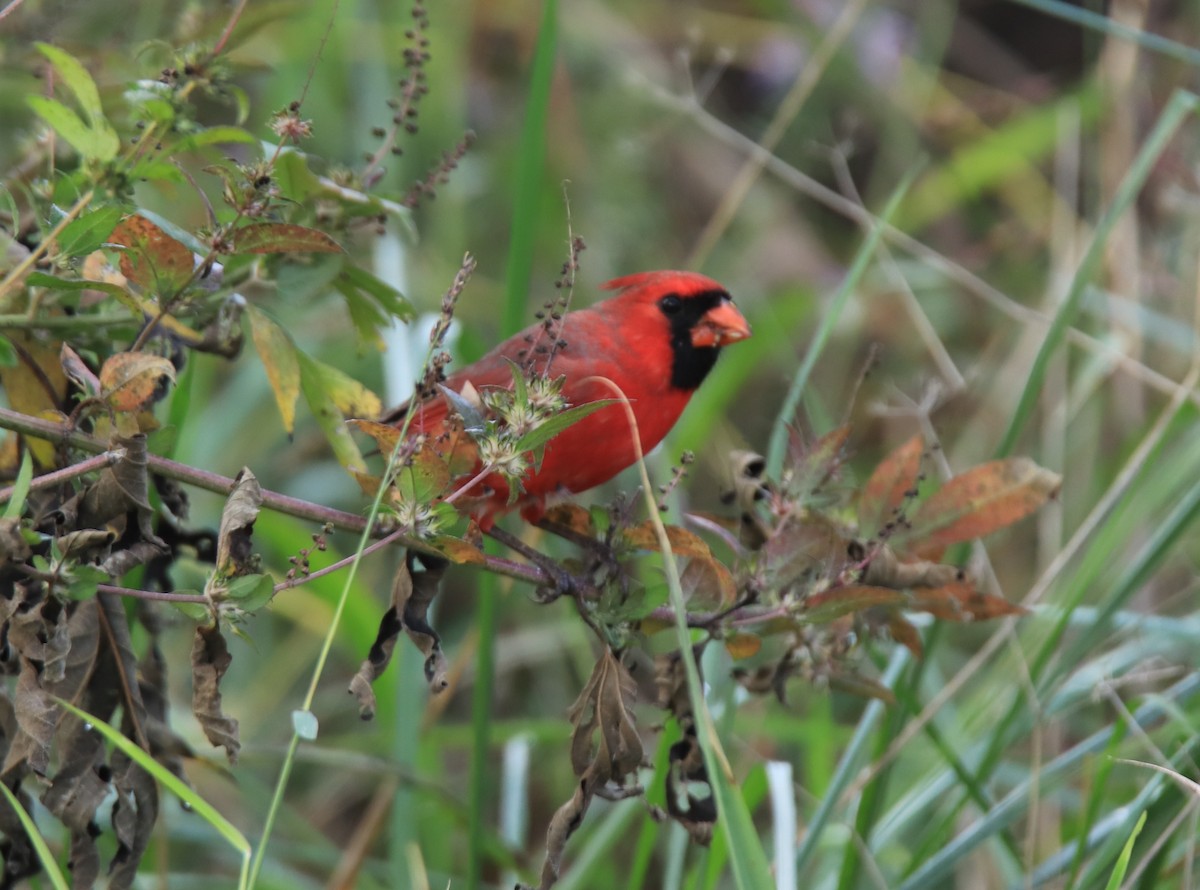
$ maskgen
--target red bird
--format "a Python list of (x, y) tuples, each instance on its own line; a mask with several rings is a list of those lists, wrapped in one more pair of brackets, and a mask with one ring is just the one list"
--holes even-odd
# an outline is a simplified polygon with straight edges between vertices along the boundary
[[(565, 377), (562, 393), (571, 407), (614, 397), (612, 389), (595, 378), (611, 379), (629, 399), (636, 419), (643, 454), (655, 447), (675, 424), (692, 395), (715, 364), (722, 346), (751, 336), (747, 322), (719, 282), (692, 272), (658, 270), (611, 280), (603, 286), (619, 293), (589, 308), (569, 312), (562, 317), (557, 348), (547, 353), (547, 324), (536, 324), (503, 342), (478, 361), (448, 376), (443, 386), (460, 393), (469, 382), (477, 391), (514, 386), (510, 361), (527, 368), (532, 365), (541, 371), (538, 354), (552, 356), (548, 377)], [(524, 473), (520, 495), (510, 503), (509, 487), (502, 476), (491, 473), (473, 482), (469, 473), (461, 481), (471, 483), (461, 499), (462, 506), (488, 531), (498, 515), (519, 506), (523, 517), (534, 523), (544, 515), (547, 499), (559, 494), (583, 492), (610, 479), (637, 460), (624, 405), (614, 404), (598, 409), (548, 441), (541, 464)], [(419, 402), (408, 428), (410, 433), (425, 433), (439, 452), (451, 451), (462, 432), (448, 399), (442, 394)], [(394, 411), (383, 420), (399, 426), (412, 410), (411, 403)]]

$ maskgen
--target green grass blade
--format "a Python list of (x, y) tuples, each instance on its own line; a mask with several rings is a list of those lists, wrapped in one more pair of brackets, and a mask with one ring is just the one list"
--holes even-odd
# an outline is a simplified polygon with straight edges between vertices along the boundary
[(1052, 358), (1065, 341), (1067, 332), (1079, 316), (1085, 292), (1102, 258), (1107, 241), (1118, 221), (1133, 204), (1151, 171), (1186, 117), (1194, 112), (1200, 100), (1195, 94), (1177, 89), (1139, 151), (1129, 171), (1121, 182), (1111, 204), (1097, 225), (1065, 298), (1059, 307), (1036, 357), (1014, 413), (995, 453), (996, 458), (1010, 455), (1026, 424), (1035, 412), (1037, 401)]
[(767, 475), (776, 479), (781, 469), (788, 425), (793, 419), (809, 377), (846, 306), (850, 296), (861, 280), (872, 260), (884, 233), (920, 169), (914, 166), (891, 194), (882, 214), (873, 220), (871, 228), (823, 316), (821, 324), (800, 366), (796, 372), (774, 423), (770, 437), (767, 460)]
[[(475, 678), (471, 704), (471, 745), (468, 786), (469, 813), (468, 842), (469, 859), (467, 864), (466, 883), (468, 890), (475, 890), (481, 886), (485, 845), (490, 812), (487, 806), (490, 768), (492, 700), (495, 640), (498, 620), (497, 602), (499, 593), (496, 576), (484, 573), (479, 579), (475, 627), (479, 637), (479, 644), (476, 651)], [(489, 539), (486, 549), (495, 550)]]
[(0, 789), (10, 805), (13, 809), (31, 841), (40, 862), (47, 876), (55, 890), (68, 890), (69, 886), (56, 861), (52, 852), (41, 835), (34, 820), (21, 804), (18, 798), (5, 783), (0, 783)]
[(1147, 819), (1147, 812), (1143, 810), (1120, 855), (1106, 886), (1106, 890), (1118, 890), (1128, 869), (1134, 845)]
[(27, 448), (23, 454), (20, 466), (12, 490), (12, 494), (5, 508), (3, 515), (4, 519), (17, 519), (23, 510), (32, 480), (32, 461), (31, 454)]
[(248, 885), (251, 845), (244, 835), (206, 800), (134, 742), (112, 726), (63, 700), (57, 699), (59, 705), (92, 727), (177, 797), (214, 828), (242, 857), (241, 875), (238, 887), (243, 888)]
[[(827, 787), (816, 812), (806, 825), (805, 838), (796, 855), (796, 871), (802, 878), (816, 851), (822, 835), (844, 791), (858, 773), (866, 759), (864, 754), (879, 723), (886, 714), (887, 705), (878, 700), (872, 700), (866, 707)], [(880, 681), (887, 688), (894, 688), (902, 672), (911, 662), (911, 655), (907, 649), (896, 647)]]
[(509, 336), (525, 326), (526, 299), (531, 281), (539, 199), (542, 189), (546, 150), (546, 126), (557, 45), (557, 0), (545, 0), (532, 65), (529, 98), (519, 146), (513, 213), (513, 221), (506, 273), (506, 300), (502, 328), (503, 336)]

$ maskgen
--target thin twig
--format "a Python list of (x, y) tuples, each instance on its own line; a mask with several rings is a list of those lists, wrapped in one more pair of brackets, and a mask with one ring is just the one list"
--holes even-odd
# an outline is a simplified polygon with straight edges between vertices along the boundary
[[(22, 414), (6, 408), (0, 408), (0, 429), (7, 429), (93, 453), (104, 453), (110, 449), (106, 443), (71, 428), (67, 425)], [(344, 531), (361, 533), (366, 527), (366, 521), (362, 516), (317, 504), (263, 488), (263, 507), (287, 515), (324, 524), (328, 523)], [(236, 484), (234, 479), (196, 468), (149, 453), (146, 461), (151, 472), (222, 495), (230, 495)], [(482, 567), (486, 570), (537, 586), (544, 586), (553, 580), (540, 567), (523, 565), (507, 559), (486, 555)], [(437, 555), (438, 551), (429, 542), (410, 538), (379, 528), (375, 533), (394, 535), (390, 540), (419, 551)]]
[[(29, 484), (29, 492), (54, 486), (86, 473), (112, 466), (125, 458), (126, 450), (118, 448), (111, 450), (68, 467), (35, 477)], [(12, 499), (16, 485), (0, 489), (0, 504)]]

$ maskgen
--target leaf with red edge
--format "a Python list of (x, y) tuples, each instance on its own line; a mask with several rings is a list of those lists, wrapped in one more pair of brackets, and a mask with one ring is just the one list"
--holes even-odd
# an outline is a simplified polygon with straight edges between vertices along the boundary
[[(670, 525), (665, 527), (672, 552), (677, 557), (685, 556), (713, 560), (712, 554), (706, 542), (694, 533), (680, 527)], [(645, 521), (622, 532), (621, 537), (626, 544), (636, 550), (655, 551), (659, 550), (659, 542), (652, 522)]]
[(192, 251), (153, 222), (139, 215), (130, 215), (120, 222), (109, 236), (109, 243), (124, 247), (120, 259), (120, 268), (122, 273), (145, 290), (163, 296), (172, 297), (191, 280), (195, 264)]
[(686, 602), (692, 607), (705, 608), (731, 604), (737, 597), (737, 585), (729, 569), (715, 558), (692, 557), (680, 575)]
[(805, 446), (797, 433), (793, 432), (789, 449), (791, 461), (792, 479), (789, 487), (791, 494), (803, 503), (822, 488), (840, 469), (844, 460), (844, 447), (850, 433), (850, 426), (842, 426), (819, 438), (810, 446)]
[(99, 373), (102, 399), (116, 412), (136, 412), (146, 407), (162, 394), (160, 385), (164, 377), (174, 382), (175, 370), (171, 362), (164, 357), (148, 353), (134, 352), (117, 353), (106, 360)]
[(936, 588), (914, 588), (908, 608), (914, 611), (923, 611), (943, 620), (959, 622), (971, 622), (1011, 616), (1028, 614), (1028, 610), (1001, 597), (981, 592), (971, 584), (964, 582)]
[(916, 435), (889, 454), (875, 469), (863, 490), (858, 503), (859, 527), (864, 537), (874, 535), (893, 519), (917, 484), (924, 444), (921, 435)]
[(761, 650), (762, 640), (758, 635), (742, 632), (736, 632), (725, 637), (722, 642), (732, 658), (738, 660), (749, 658), (757, 654)]
[(807, 597), (805, 601), (805, 609), (796, 616), (808, 624), (821, 624), (830, 622), (844, 615), (852, 614), (877, 606), (904, 606), (909, 598), (901, 592), (885, 588), (860, 585), (853, 585), (833, 589)]
[(332, 237), (319, 230), (294, 224), (280, 223), (253, 223), (236, 230), (234, 234), (234, 254), (268, 254), (302, 252), (340, 253), (344, 250)]
[(1016, 522), (1032, 513), (1059, 492), (1061, 476), (1039, 466), (1029, 458), (1017, 457), (988, 462), (973, 468), (952, 479), (920, 505), (911, 518), (909, 526), (899, 531), (889, 539), (890, 546), (925, 558), (936, 559), (947, 546), (981, 537)]

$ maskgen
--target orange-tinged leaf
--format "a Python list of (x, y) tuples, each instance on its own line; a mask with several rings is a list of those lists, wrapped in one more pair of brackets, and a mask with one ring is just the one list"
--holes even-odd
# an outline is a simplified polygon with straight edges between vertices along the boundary
[(916, 611), (923, 611), (943, 620), (961, 622), (981, 621), (1002, 617), (1027, 614), (1028, 610), (1001, 597), (978, 591), (972, 584), (963, 582), (936, 588), (915, 588), (912, 592), (912, 598), (907, 608)]
[(348, 470), (358, 483), (364, 495), (372, 499), (377, 492), (382, 481), (381, 476), (353, 469)]
[(294, 224), (280, 223), (254, 223), (237, 229), (234, 235), (234, 252), (241, 254), (247, 253), (264, 254), (296, 252), (342, 253), (343, 249), (332, 237), (319, 230)]
[(876, 606), (905, 605), (909, 600), (903, 593), (886, 588), (861, 585), (853, 585), (833, 589), (809, 596), (805, 601), (805, 610), (796, 616), (807, 623), (814, 624), (828, 623), (842, 616), (858, 612)]
[(195, 265), (192, 251), (145, 217), (132, 214), (120, 222), (109, 237), (109, 242), (126, 248), (121, 252), (120, 265), (122, 273), (144, 289), (159, 295), (173, 296), (191, 279)]
[(923, 644), (918, 629), (910, 622), (897, 612), (892, 612), (887, 616), (886, 626), (893, 640), (903, 645), (918, 659), (923, 658)]
[(99, 373), (102, 399), (117, 412), (133, 412), (141, 410), (150, 404), (161, 394), (160, 385), (164, 377), (173, 382), (175, 378), (175, 368), (167, 358), (150, 353), (127, 352), (115, 354), (106, 360)]
[(760, 651), (762, 644), (761, 638), (754, 634), (738, 632), (725, 637), (723, 641), (725, 647), (733, 659), (737, 660), (749, 658), (755, 655)]
[(577, 504), (567, 502), (552, 506), (547, 512), (545, 518), (548, 521), (569, 529), (579, 535), (590, 538), (596, 536), (596, 527), (589, 510)]
[[(673, 553), (676, 557), (688, 556), (712, 560), (712, 555), (710, 549), (704, 540), (695, 534), (681, 527), (668, 525), (665, 530)], [(622, 537), (626, 544), (637, 550), (656, 551), (660, 548), (654, 525), (648, 520), (623, 531)]]
[(886, 525), (903, 505), (908, 493), (915, 488), (920, 469), (920, 462), (924, 447), (922, 437), (918, 434), (890, 453), (875, 469), (863, 490), (858, 503), (859, 527), (864, 537), (871, 536)]
[(252, 339), (266, 371), (285, 430), (290, 435), (294, 428), (296, 405), (301, 389), (300, 369), (294, 344), (286, 332), (262, 310), (249, 303), (246, 308), (250, 323)]
[(824, 486), (827, 481), (837, 473), (843, 462), (844, 447), (850, 433), (850, 426), (842, 426), (820, 437), (810, 446), (805, 446), (797, 433), (793, 433), (789, 450), (792, 464), (792, 480), (788, 488), (792, 495), (804, 503)]
[(952, 479), (920, 505), (911, 519), (911, 526), (893, 535), (889, 542), (894, 549), (904, 549), (918, 556), (932, 556), (940, 553), (947, 546), (981, 537), (1018, 521), (1036, 510), (1057, 493), (1061, 484), (1061, 477), (1024, 456), (988, 462), (973, 468)]
[(395, 426), (368, 420), (358, 418), (347, 420), (347, 425), (364, 433), (374, 439), (381, 453), (386, 456), (390, 455), (399, 442), (400, 430)]
[(467, 541), (448, 535), (442, 535), (434, 538), (430, 543), (440, 552), (456, 564), (473, 564), (480, 565), (486, 563), (486, 557), (483, 551)]

